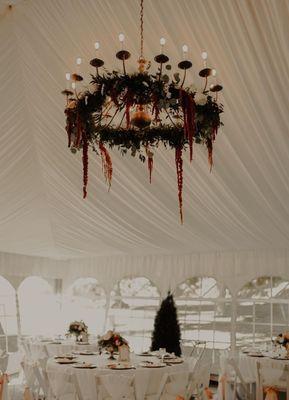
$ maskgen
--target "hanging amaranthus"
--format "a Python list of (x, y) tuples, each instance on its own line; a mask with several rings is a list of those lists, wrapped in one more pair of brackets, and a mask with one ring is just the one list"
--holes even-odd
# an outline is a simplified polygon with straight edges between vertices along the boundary
[(109, 153), (105, 147), (102, 142), (99, 142), (99, 148), (101, 156), (102, 162), (102, 168), (105, 178), (105, 179), (108, 184), (110, 190), (112, 177), (113, 170), (111, 158), (109, 154)]
[(125, 108), (126, 124), (127, 128), (129, 128), (130, 124), (130, 110), (133, 104), (133, 97), (129, 90), (127, 92), (124, 97)]
[(146, 147), (147, 161), (148, 168), (149, 172), (149, 181), (151, 185), (151, 182), (153, 168), (153, 155), (154, 155), (152, 151), (148, 148), (150, 147)]
[(78, 148), (79, 148), (83, 135), (83, 128), (81, 118), (79, 114), (80, 113), (77, 113), (76, 120), (76, 124), (77, 134), (75, 143), (75, 147)]
[(178, 193), (179, 206), (180, 218), (182, 225), (183, 223), (183, 203), (182, 199), (183, 179), (183, 168), (182, 151), (182, 147), (180, 146), (175, 149), (175, 159), (177, 175)]
[(153, 102), (152, 115), (154, 115), (154, 121), (157, 122), (158, 122), (159, 115), (160, 109), (159, 111), (158, 100), (157, 96), (154, 95), (153, 98)]
[(83, 154), (82, 152), (83, 171), (83, 198), (85, 199), (87, 195), (88, 174), (88, 142), (87, 137), (85, 132), (83, 132), (82, 139), (83, 149), (82, 147)]
[(213, 163), (213, 142), (212, 138), (208, 138), (206, 142), (208, 153), (208, 160), (210, 168), (210, 172), (212, 171)]
[[(70, 149), (71, 145), (72, 129), (72, 123), (71, 118), (67, 117), (66, 124), (66, 130), (68, 138), (68, 146)], [(65, 112), (67, 116), (68, 113), (69, 112)]]
[(190, 161), (192, 161), (193, 155), (193, 138), (195, 134), (195, 103), (193, 98), (191, 94), (182, 89), (180, 89), (180, 94), (182, 110), (183, 110), (184, 122), (184, 135), (187, 140), (188, 138), (190, 153)]

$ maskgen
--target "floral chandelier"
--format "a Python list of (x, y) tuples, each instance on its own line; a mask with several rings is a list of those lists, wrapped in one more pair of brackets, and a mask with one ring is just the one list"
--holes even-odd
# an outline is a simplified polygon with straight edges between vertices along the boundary
[[(218, 103), (218, 93), (223, 87), (217, 83), (216, 70), (207, 66), (207, 52), (202, 52), (203, 66), (198, 75), (205, 81), (201, 89), (186, 85), (186, 75), (193, 63), (187, 59), (188, 45), (182, 46), (183, 60), (178, 63), (179, 72), (171, 73), (169, 57), (163, 53), (165, 38), (160, 38), (161, 52), (153, 58), (158, 67), (155, 73), (149, 73), (151, 63), (144, 58), (143, 0), (140, 0), (140, 55), (138, 59), (138, 71), (132, 74), (126, 73), (126, 64), (131, 55), (124, 47), (124, 35), (120, 33), (121, 50), (116, 53), (116, 58), (122, 63), (122, 70), (107, 71), (102, 60), (96, 57), (90, 61), (90, 65), (95, 68), (95, 73), (91, 75), (91, 88), (81, 90), (80, 84), (83, 78), (80, 74), (81, 57), (76, 59), (77, 73), (66, 73), (67, 87), (62, 93), (66, 96), (66, 129), (68, 137), (68, 146), (73, 153), (82, 152), (83, 172), (83, 198), (87, 197), (88, 173), (88, 153), (90, 149), (101, 157), (104, 176), (110, 188), (113, 170), (111, 158), (107, 148), (117, 148), (123, 156), (129, 152), (134, 158), (137, 154), (141, 162), (147, 162), (150, 183), (152, 176), (154, 151), (161, 143), (166, 148), (173, 149), (175, 153), (180, 218), (183, 223), (182, 197), (183, 181), (183, 151), (188, 149), (190, 162), (193, 157), (193, 143), (205, 145), (207, 148), (210, 171), (213, 165), (213, 145), (218, 129), (222, 124), (219, 116), (223, 111), (223, 105)], [(99, 53), (100, 45), (96, 41), (95, 46), (96, 53)]]

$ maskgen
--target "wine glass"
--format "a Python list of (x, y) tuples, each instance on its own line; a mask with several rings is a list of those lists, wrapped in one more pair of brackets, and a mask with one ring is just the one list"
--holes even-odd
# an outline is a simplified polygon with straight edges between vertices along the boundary
[(162, 363), (166, 354), (166, 348), (159, 348), (159, 356), (161, 357)]

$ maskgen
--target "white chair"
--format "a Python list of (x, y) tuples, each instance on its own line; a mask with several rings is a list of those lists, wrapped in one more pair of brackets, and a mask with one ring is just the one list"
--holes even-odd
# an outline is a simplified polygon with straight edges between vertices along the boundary
[(37, 363), (34, 364), (33, 368), (34, 374), (38, 383), (39, 388), (39, 392), (43, 395), (46, 400), (49, 400), (52, 396), (52, 394), (46, 370), (46, 367), (48, 358), (42, 358), (44, 359), (39, 359)]
[[(232, 395), (234, 399), (240, 397), (245, 400), (253, 400), (254, 398), (253, 388), (254, 380), (248, 381), (242, 374), (237, 362), (236, 358), (228, 358), (228, 366), (230, 367), (231, 371), (230, 375), (226, 381), (226, 385), (230, 385), (233, 389), (233, 393)], [(226, 388), (225, 391), (228, 392), (229, 388)], [(229, 398), (228, 394), (226, 398)]]
[(272, 389), (277, 392), (281, 392), (286, 393), (286, 399), (289, 399), (289, 370), (288, 365), (281, 361), (267, 360), (262, 360), (262, 362), (258, 361), (256, 364), (257, 384), (256, 387), (256, 400), (263, 400), (263, 394), (266, 389)]
[(25, 387), (29, 390), (30, 396), (33, 399), (37, 399), (40, 392), (40, 389), (34, 370), (36, 363), (34, 362), (29, 361), (25, 359), (21, 362), (22, 371), (23, 369), (25, 383)]
[(189, 393), (188, 395), (189, 387), (189, 376), (190, 376), (189, 372), (183, 371), (184, 372), (179, 372), (171, 373), (167, 374), (166, 382), (164, 386), (160, 397), (161, 399), (162, 400), (175, 400), (179, 396), (185, 399), (189, 399)]
[(0, 374), (0, 392), (2, 395), (1, 400), (9, 400), (8, 395), (8, 378), (7, 374)]
[(5, 352), (3, 352), (0, 357), (0, 372), (4, 373), (8, 370), (7, 369), (9, 358), (9, 354)]
[(135, 389), (135, 377), (130, 375), (118, 374), (108, 374), (106, 375), (101, 375), (96, 377), (96, 381), (98, 392), (98, 400), (136, 400)]
[(25, 356), (27, 359), (31, 359), (32, 358), (31, 355), (30, 343), (29, 345), (28, 340), (22, 339), (20, 343), (20, 347), (23, 351)]
[(210, 377), (211, 363), (204, 363), (202, 364), (198, 364), (196, 369), (194, 370), (195, 371), (190, 373), (189, 377), (189, 381), (186, 399), (192, 399), (190, 398), (198, 399), (202, 399), (204, 396), (204, 390), (209, 387)]
[(191, 357), (193, 355), (194, 351), (194, 346), (190, 346), (182, 344), (181, 345), (181, 352), (183, 357), (188, 358), (186, 357)]

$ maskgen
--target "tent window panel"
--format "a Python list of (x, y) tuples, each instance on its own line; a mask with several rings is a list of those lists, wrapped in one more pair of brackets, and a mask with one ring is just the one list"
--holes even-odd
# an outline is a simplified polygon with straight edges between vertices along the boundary
[(244, 285), (242, 289), (239, 291), (238, 296), (240, 298), (248, 298), (246, 299), (255, 298), (253, 299), (270, 298), (271, 296), (271, 277), (265, 276), (264, 277), (260, 277), (256, 278)]
[[(245, 345), (251, 342), (260, 343), (265, 341), (269, 341), (282, 331), (287, 330), (289, 318), (289, 282), (280, 277), (271, 277), (265, 276), (256, 278), (245, 285), (239, 292), (237, 326), (237, 339), (238, 345)], [(240, 335), (240, 324), (251, 324), (252, 332), (252, 337), (248, 336), (244, 336), (244, 332)], [(251, 296), (253, 302), (241, 298), (250, 299)], [(244, 325), (242, 330), (246, 329)]]
[(0, 276), (0, 349), (5, 350), (11, 352), (15, 352), (18, 350), (17, 339), (17, 332), (18, 334), (17, 326), (16, 307), (15, 290), (9, 282), (4, 278)]
[[(230, 297), (228, 290), (217, 283), (215, 279), (204, 277), (189, 278), (183, 283), (179, 284), (175, 291), (175, 298), (178, 311), (179, 320), (181, 324), (182, 334), (182, 339), (187, 341), (196, 340), (206, 340), (208, 348), (226, 348), (230, 345), (231, 331), (231, 298), (225, 306), (225, 300)], [(218, 334), (218, 340), (215, 339)]]
[(268, 302), (255, 302), (255, 323), (265, 323), (270, 325), (271, 320), (270, 303)]
[(20, 312), (22, 328), (22, 333), (26, 335), (45, 335), (43, 336), (59, 334), (59, 328), (58, 323), (60, 319), (59, 310), (59, 304), (57, 303), (57, 299), (50, 284), (42, 278), (34, 277), (29, 277), (24, 280), (19, 287), (18, 291), (20, 307)]
[(287, 303), (274, 303), (272, 304), (273, 310), (273, 326), (278, 325), (287, 325), (288, 327), (289, 317), (289, 302)]
[(134, 278), (124, 278), (115, 285), (111, 293), (108, 323), (108, 327), (112, 328), (121, 333), (125, 336), (134, 350), (138, 352), (144, 351), (149, 349), (151, 342), (151, 336), (153, 328), (155, 315), (159, 306), (160, 298), (159, 292), (154, 284), (145, 277), (138, 277)]
[(288, 330), (288, 324), (284, 325), (274, 325), (273, 337), (275, 337), (282, 333), (283, 332)]
[(71, 321), (76, 320), (83, 320), (88, 326), (89, 333), (93, 335), (98, 335), (103, 333), (105, 321), (106, 293), (99, 284), (97, 280), (93, 278), (80, 278), (75, 281), (66, 291), (63, 297), (62, 313), (63, 315), (64, 329), (66, 329)]
[(254, 330), (253, 324), (245, 324), (237, 323), (236, 326), (236, 343), (238, 347), (246, 346), (247, 344), (254, 343), (254, 337), (255, 339)]
[(272, 280), (272, 297), (277, 298), (288, 299), (289, 301), (289, 282), (279, 277), (273, 277)]
[(256, 324), (255, 327), (255, 339), (254, 343), (261, 345), (265, 343), (263, 342), (267, 342), (267, 343), (271, 342), (271, 328), (270, 324)]

